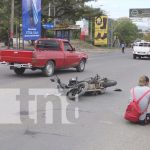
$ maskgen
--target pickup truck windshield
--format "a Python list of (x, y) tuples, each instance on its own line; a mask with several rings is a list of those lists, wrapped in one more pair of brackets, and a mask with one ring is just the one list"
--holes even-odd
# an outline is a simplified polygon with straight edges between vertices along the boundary
[(133, 46), (145, 47), (150, 47), (150, 43), (137, 43)]
[(59, 50), (60, 49), (60, 45), (59, 42), (52, 40), (39, 40), (36, 46), (36, 48), (46, 50), (44, 49), (51, 50)]

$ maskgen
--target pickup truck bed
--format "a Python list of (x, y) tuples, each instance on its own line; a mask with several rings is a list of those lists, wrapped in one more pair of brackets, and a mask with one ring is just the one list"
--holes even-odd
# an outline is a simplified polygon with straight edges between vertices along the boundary
[(14, 49), (10, 50), (2, 50), (0, 54), (1, 56), (1, 61), (4, 61), (10, 63), (12, 62), (17, 63), (17, 62), (22, 63), (31, 63), (32, 59), (33, 51), (29, 50), (31, 51), (25, 50), (17, 50)]

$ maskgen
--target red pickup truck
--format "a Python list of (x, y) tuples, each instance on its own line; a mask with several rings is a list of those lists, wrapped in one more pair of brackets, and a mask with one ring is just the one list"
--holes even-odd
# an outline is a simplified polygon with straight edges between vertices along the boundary
[(10, 69), (13, 69), (16, 74), (21, 75), (25, 72), (26, 69), (36, 70), (37, 69), (41, 69), (44, 75), (47, 76), (52, 76), (55, 70), (57, 69), (72, 68), (70, 67), (76, 68), (77, 71), (80, 72), (84, 71), (86, 62), (88, 57), (86, 53), (81, 52), (77, 52), (72, 46), (68, 40), (62, 39), (58, 39), (50, 38), (52, 39), (46, 38), (41, 38), (35, 42), (35, 46), (33, 50), (29, 50), (19, 49), (21, 50), (10, 49), (0, 50), (0, 63), (2, 64), (6, 64), (10, 66)]

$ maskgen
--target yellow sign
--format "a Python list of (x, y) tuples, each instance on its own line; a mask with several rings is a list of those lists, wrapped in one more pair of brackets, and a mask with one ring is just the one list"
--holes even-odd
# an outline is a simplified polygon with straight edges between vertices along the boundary
[(108, 39), (107, 40), (108, 28), (108, 17), (106, 16), (101, 16), (99, 17), (95, 17), (95, 28), (94, 41), (94, 45), (107, 45)]

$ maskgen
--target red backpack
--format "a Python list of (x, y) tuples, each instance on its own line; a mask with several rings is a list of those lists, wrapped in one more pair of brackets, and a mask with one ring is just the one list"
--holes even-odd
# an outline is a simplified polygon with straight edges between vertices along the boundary
[(134, 93), (134, 87), (133, 89), (133, 101), (130, 102), (126, 109), (124, 116), (125, 119), (127, 120), (135, 123), (139, 121), (139, 119), (140, 115), (141, 115), (148, 110), (147, 109), (147, 107), (142, 113), (140, 108), (139, 106), (139, 103), (146, 94), (150, 92), (150, 90), (149, 90), (146, 92), (137, 100)]

